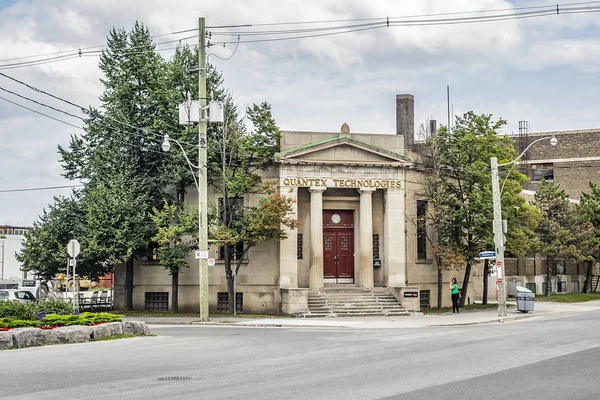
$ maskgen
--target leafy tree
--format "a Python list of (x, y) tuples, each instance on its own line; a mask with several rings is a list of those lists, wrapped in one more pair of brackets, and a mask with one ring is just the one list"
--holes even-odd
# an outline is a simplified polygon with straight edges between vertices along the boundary
[[(164, 189), (172, 178), (166, 156), (158, 149), (162, 139), (155, 129), (162, 127), (176, 116), (166, 72), (166, 63), (155, 50), (155, 46), (147, 28), (137, 22), (130, 32), (114, 29), (108, 34), (107, 47), (102, 53), (99, 66), (104, 76), (101, 80), (105, 90), (100, 97), (102, 114), (97, 110), (89, 110), (85, 136), (73, 136), (68, 149), (59, 147), (65, 177), (85, 181), (87, 186), (97, 188), (96, 196), (103, 196), (102, 187), (111, 188), (112, 195), (137, 200), (128, 208), (131, 225), (152, 227), (149, 212), (153, 206), (160, 206), (164, 197)], [(154, 233), (149, 229), (142, 229), (143, 237), (127, 238), (125, 253), (130, 254), (127, 263), (125, 284), (126, 308), (132, 308), (133, 274), (133, 259), (147, 255), (149, 242)], [(119, 237), (120, 225), (112, 223), (112, 217), (103, 210), (97, 210), (104, 220), (95, 220), (96, 226), (102, 226), (104, 238)], [(112, 240), (99, 244), (108, 259), (122, 259), (123, 245)], [(135, 192), (116, 193), (117, 189), (125, 187), (122, 183), (114, 184), (114, 175), (124, 169), (128, 172), (126, 176)]]
[[(444, 185), (445, 179), (444, 174), (440, 167), (440, 157), (438, 143), (427, 135), (426, 126), (422, 124), (419, 136), (425, 143), (416, 145), (419, 154), (425, 180), (424, 190), (419, 194), (419, 198), (425, 202), (425, 212), (412, 220), (417, 229), (419, 234), (424, 236), (435, 257), (437, 273), (437, 308), (442, 308), (443, 271), (451, 271), (462, 267), (465, 263), (464, 256), (453, 247), (450, 233), (453, 221), (451, 220), (452, 210), (448, 208), (449, 204), (441, 195), (441, 190)], [(428, 225), (434, 227), (434, 229), (428, 229)]]
[(444, 241), (464, 258), (466, 267), (462, 287), (462, 304), (466, 299), (472, 264), (481, 249), (486, 248), (493, 240), (492, 224), (493, 210), (491, 191), (491, 175), (489, 169), (490, 158), (494, 156), (498, 158), (500, 163), (507, 162), (515, 158), (516, 154), (509, 137), (499, 135), (499, 130), (505, 124), (504, 120), (493, 121), (490, 114), (477, 115), (471, 111), (457, 118), (455, 128), (450, 132), (445, 126), (439, 129), (433, 141), (437, 149), (437, 159), (440, 178), (438, 189), (439, 202), (446, 214), (444, 218), (449, 222), (444, 231)]
[(577, 261), (582, 261), (590, 258), (596, 248), (593, 225), (579, 216), (576, 208), (570, 204), (569, 199), (565, 191), (560, 189), (560, 186), (552, 181), (542, 181), (535, 195), (535, 205), (540, 209), (541, 218), (536, 229), (539, 241), (537, 245), (539, 251), (546, 256), (547, 262), (546, 285), (545, 296), (549, 295), (551, 291), (551, 280), (557, 258), (567, 258)]
[(590, 193), (582, 193), (580, 197), (580, 205), (578, 209), (578, 212), (584, 222), (590, 223), (593, 227), (593, 232), (588, 239), (595, 241), (596, 245), (589, 254), (589, 259), (587, 260), (586, 277), (583, 292), (588, 294), (591, 284), (592, 271), (594, 263), (600, 261), (600, 250), (597, 245), (600, 240), (600, 188), (595, 184), (590, 181), (589, 183)]
[[(272, 116), (270, 106), (265, 103), (248, 107), (246, 114), (253, 129), (248, 130), (238, 116), (230, 94), (222, 93), (225, 104), (225, 123), (215, 128), (208, 132), (209, 159), (209, 182), (221, 196), (218, 209), (212, 214), (211, 229), (212, 238), (220, 243), (228, 286), (230, 312), (233, 312), (235, 305), (234, 280), (238, 273), (244, 257), (252, 246), (268, 241), (285, 239), (286, 235), (284, 228), (295, 226), (295, 221), (288, 216), (292, 209), (291, 201), (263, 183), (259, 172), (270, 166), (279, 145), (280, 132)], [(243, 198), (253, 194), (270, 194), (262, 199), (256, 207), (250, 206)], [(237, 259), (237, 266), (232, 266), (233, 259)]]
[[(53, 279), (60, 271), (64, 271), (69, 257), (67, 253), (67, 244), (71, 239), (80, 237), (84, 214), (78, 201), (80, 194), (76, 192), (69, 197), (55, 197), (53, 205), (49, 206), (48, 210), (44, 210), (41, 216), (34, 223), (32, 228), (25, 235), (25, 242), (16, 258), (23, 266), (23, 270), (32, 273), (40, 279), (45, 280)], [(85, 254), (85, 245), (79, 259), (78, 267), (80, 271), (88, 269)]]
[(158, 244), (158, 260), (169, 272), (172, 277), (172, 304), (174, 312), (178, 312), (178, 277), (181, 269), (189, 267), (187, 260), (191, 250), (197, 248), (198, 218), (198, 211), (192, 207), (184, 206), (180, 209), (178, 205), (174, 204), (170, 204), (165, 200), (163, 207), (160, 210), (154, 207), (151, 217), (157, 228), (156, 234), (152, 240)]

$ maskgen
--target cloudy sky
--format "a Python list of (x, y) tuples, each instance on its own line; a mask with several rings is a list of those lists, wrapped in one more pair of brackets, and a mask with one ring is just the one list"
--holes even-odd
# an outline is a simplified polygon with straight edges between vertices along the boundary
[[(431, 116), (442, 123), (446, 120), (446, 85), (451, 87), (451, 102), (456, 115), (471, 110), (508, 119), (507, 133), (518, 131), (518, 120), (528, 120), (532, 131), (600, 128), (597, 94), (600, 90), (600, 13), (563, 14), (544, 17), (471, 24), (400, 26), (322, 37), (240, 44), (233, 57), (225, 62), (214, 56), (209, 60), (223, 71), (225, 81), (241, 106), (264, 101), (272, 104), (275, 118), (282, 129), (299, 130), (338, 131), (343, 122), (347, 122), (353, 132), (395, 133), (395, 94), (410, 93), (415, 96), (416, 125)], [(74, 58), (26, 66), (21, 63), (57, 57), (43, 54), (101, 45), (112, 26), (129, 28), (138, 19), (149, 26), (154, 36), (197, 27), (197, 17), (206, 16), (208, 26), (251, 24), (250, 28), (213, 29), (213, 41), (236, 41), (236, 36), (216, 36), (216, 32), (242, 32), (241, 41), (258, 39), (246, 33), (261, 30), (304, 29), (373, 22), (363, 21), (292, 25), (257, 25), (290, 22), (346, 20), (386, 17), (421, 19), (458, 18), (513, 12), (532, 12), (551, 3), (543, 0), (287, 0), (19, 0), (0, 0), (0, 71), (77, 103), (97, 105), (101, 89), (96, 57)], [(57, 144), (67, 145), (70, 135), (80, 131), (0, 99), (0, 154), (3, 168), (0, 177), (0, 223), (30, 225), (55, 195), (68, 194), (68, 189), (28, 192), (1, 192), (14, 189), (65, 185), (58, 162)], [(78, 111), (0, 77), (1, 87), (72, 112)], [(42, 107), (0, 90), (2, 97), (77, 125), (77, 120)], [(212, 46), (209, 51), (222, 58), (230, 57), (236, 45)], [(194, 32), (156, 38), (157, 42), (186, 38)], [(165, 57), (170, 57), (172, 43), (158, 46)], [(578, 7), (600, 6), (600, 2), (589, 2)], [(471, 14), (429, 15), (475, 11)], [(561, 7), (577, 0), (566, 0)]]

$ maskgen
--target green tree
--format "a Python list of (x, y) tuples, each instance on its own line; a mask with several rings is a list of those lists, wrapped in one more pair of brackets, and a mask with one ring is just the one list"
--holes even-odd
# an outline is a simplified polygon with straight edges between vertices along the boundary
[[(172, 178), (167, 157), (160, 150), (161, 134), (155, 132), (177, 117), (166, 72), (166, 63), (155, 50), (155, 46), (147, 28), (137, 22), (130, 32), (114, 29), (108, 35), (107, 48), (102, 52), (99, 65), (103, 74), (102, 83), (105, 89), (100, 97), (102, 114), (97, 110), (89, 110), (85, 135), (73, 137), (67, 149), (59, 147), (65, 177), (84, 181), (89, 188), (111, 188), (112, 195), (144, 200), (132, 202), (137, 208), (128, 207), (132, 225), (153, 226), (148, 214), (152, 207), (161, 205), (165, 195), (164, 190)], [(148, 255), (148, 245), (154, 233), (149, 229), (142, 229), (143, 237), (128, 238), (126, 247), (128, 255), (125, 284), (125, 305), (129, 310), (132, 306), (133, 274), (133, 259)], [(97, 216), (107, 219), (95, 221), (96, 226), (103, 226), (103, 237), (119, 237), (119, 224), (113, 224), (109, 214), (98, 212)], [(116, 189), (123, 188), (122, 184), (114, 184), (114, 175), (123, 169), (127, 170), (127, 176), (136, 193), (116, 193)], [(122, 244), (109, 241), (101, 245), (105, 252), (113, 253), (108, 259), (121, 259), (123, 252)]]
[[(279, 145), (280, 132), (272, 116), (270, 106), (265, 103), (248, 107), (246, 114), (252, 129), (246, 129), (246, 125), (238, 117), (237, 111), (229, 94), (222, 93), (225, 104), (225, 123), (209, 131), (208, 137), (209, 155), (209, 180), (211, 185), (220, 196), (218, 209), (213, 214), (211, 225), (211, 237), (220, 244), (228, 284), (229, 304), (231, 313), (235, 305), (234, 280), (249, 249), (258, 244), (268, 241), (280, 240), (286, 237), (285, 228), (295, 227), (295, 221), (288, 216), (292, 209), (291, 200), (264, 184), (259, 172), (269, 168)], [(254, 194), (270, 194), (261, 199), (257, 207), (250, 206), (246, 198)], [(237, 265), (232, 267), (235, 258)]]
[(170, 204), (165, 200), (163, 207), (159, 209), (154, 206), (151, 217), (157, 229), (156, 234), (152, 240), (158, 244), (158, 260), (169, 272), (172, 277), (172, 302), (173, 312), (178, 312), (178, 277), (181, 269), (189, 267), (187, 260), (191, 250), (197, 248), (198, 218), (198, 210), (192, 207), (183, 205), (181, 209), (177, 204)]
[(592, 271), (594, 263), (600, 261), (600, 249), (597, 245), (600, 241), (600, 188), (595, 184), (590, 181), (589, 183), (590, 193), (582, 193), (580, 197), (580, 205), (578, 209), (578, 212), (583, 221), (590, 223), (593, 227), (593, 232), (587, 240), (594, 240), (596, 244), (589, 253), (589, 259), (587, 261), (586, 275), (585, 282), (583, 289), (583, 293), (588, 293), (591, 286)]
[(536, 229), (538, 237), (537, 249), (546, 256), (547, 266), (545, 296), (549, 295), (551, 291), (551, 281), (556, 265), (556, 260), (562, 258), (580, 261), (590, 259), (595, 250), (594, 226), (590, 222), (585, 220), (584, 216), (571, 204), (565, 191), (561, 189), (559, 185), (552, 181), (542, 181), (535, 195), (535, 204), (541, 212), (541, 218)]
[[(438, 188), (439, 201), (447, 215), (443, 216), (449, 223), (443, 234), (446, 243), (465, 259), (465, 271), (462, 287), (462, 304), (466, 300), (472, 265), (479, 252), (490, 244), (493, 236), (492, 227), (493, 211), (491, 189), (490, 158), (494, 156), (498, 158), (500, 163), (507, 162), (515, 158), (516, 154), (509, 137), (499, 135), (499, 131), (506, 122), (502, 120), (493, 121), (490, 114), (477, 115), (473, 112), (469, 112), (457, 118), (455, 127), (450, 132), (445, 126), (439, 129), (433, 141), (438, 150), (438, 166), (440, 173)], [(512, 175), (508, 179), (515, 179)]]

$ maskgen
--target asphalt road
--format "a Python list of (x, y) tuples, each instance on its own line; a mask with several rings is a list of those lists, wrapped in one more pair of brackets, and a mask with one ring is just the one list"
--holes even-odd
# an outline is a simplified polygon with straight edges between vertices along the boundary
[[(79, 399), (83, 398), (154, 399), (383, 399), (599, 399), (600, 387), (596, 382), (600, 372), (600, 312), (595, 311), (566, 317), (532, 319), (500, 324), (452, 327), (372, 330), (330, 329), (245, 328), (201, 326), (153, 327), (158, 337), (138, 338), (84, 344), (42, 347), (0, 352), (0, 398), (31, 399)], [(160, 380), (174, 377), (187, 380)]]

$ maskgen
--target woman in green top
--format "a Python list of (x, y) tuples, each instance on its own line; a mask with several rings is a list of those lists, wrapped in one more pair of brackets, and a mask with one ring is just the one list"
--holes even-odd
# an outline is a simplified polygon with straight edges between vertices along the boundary
[(453, 313), (458, 313), (459, 311), (459, 303), (458, 303), (460, 296), (456, 278), (452, 278), (451, 283), (451, 291), (452, 301)]

